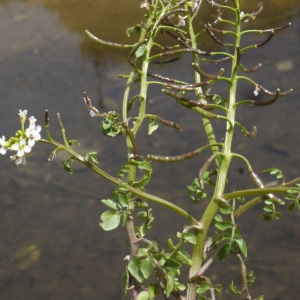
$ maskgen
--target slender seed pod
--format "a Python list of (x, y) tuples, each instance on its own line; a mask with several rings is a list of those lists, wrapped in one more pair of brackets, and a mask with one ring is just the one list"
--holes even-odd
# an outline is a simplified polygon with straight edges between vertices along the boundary
[(214, 108), (210, 106), (206, 107), (207, 106), (203, 103), (198, 102), (200, 101), (189, 99), (180, 94), (179, 94), (167, 89), (163, 89), (162, 92), (180, 101), (182, 101), (192, 106), (197, 106), (207, 111), (209, 110), (213, 110)]
[(182, 57), (177, 57), (169, 59), (168, 59), (156, 61), (152, 61), (153, 64), (160, 64), (171, 63), (176, 61), (180, 59)]
[(197, 71), (195, 72), (197, 72), (204, 77), (208, 79), (214, 80), (218, 80), (219, 78), (219, 76), (218, 75), (214, 75), (206, 73), (204, 70), (199, 67), (200, 66), (195, 63), (192, 63), (193, 68)]
[(273, 98), (265, 100), (254, 100), (253, 103), (255, 106), (265, 106), (273, 104), (279, 97), (280, 95), (280, 91), (278, 88), (277, 92)]
[(151, 161), (164, 162), (175, 162), (189, 159), (197, 155), (198, 153), (196, 150), (195, 151), (189, 152), (181, 155), (173, 156), (168, 156), (150, 155), (152, 154), (147, 155), (148, 159), (153, 160)]
[(47, 108), (45, 111), (45, 125), (48, 126), (49, 124), (49, 114)]
[(241, 66), (242, 70), (246, 73), (250, 73), (255, 71), (259, 69), (262, 65), (260, 62), (259, 64), (258, 64), (255, 66), (251, 68), (245, 68)]
[(260, 43), (255, 45), (256, 48), (258, 48), (264, 45), (272, 39), (275, 33), (274, 31), (272, 32), (271, 33), (267, 39)]
[(198, 178), (200, 186), (203, 190), (204, 187), (204, 182), (203, 175), (205, 171), (206, 171), (213, 160), (215, 156), (215, 154), (213, 155), (209, 158), (208, 158), (200, 169), (198, 173)]
[(263, 30), (262, 29), (262, 33), (273, 32), (284, 29), (292, 25), (290, 24), (292, 23), (288, 23), (288, 24), (274, 28)]
[(193, 91), (197, 89), (199, 87), (201, 87), (209, 84), (209, 82), (207, 81), (203, 82), (201, 82), (193, 84), (183, 85), (167, 84), (168, 89), (169, 88), (172, 88), (176, 90), (185, 91)]
[(160, 119), (161, 123), (162, 123), (168, 127), (171, 127), (176, 129), (180, 131), (182, 130), (182, 129), (179, 124), (175, 123), (176, 122), (166, 120), (164, 119)]
[(226, 46), (223, 42), (216, 37), (210, 29), (210, 27), (206, 25), (205, 24), (205, 28), (208, 33), (216, 43), (224, 47)]
[(223, 30), (218, 29), (213, 27), (209, 25), (209, 29), (212, 31), (223, 34), (226, 32)]
[[(256, 173), (252, 170), (250, 168), (249, 173), (252, 180), (253, 180), (257, 187), (262, 188), (264, 188), (265, 187), (263, 183)], [(279, 198), (273, 194), (270, 193), (266, 195), (268, 198), (279, 204), (284, 204), (284, 202)]]
[(147, 75), (149, 76), (160, 80), (163, 81), (174, 83), (178, 80), (171, 78), (170, 78), (157, 74), (153, 73), (149, 73), (148, 71)]

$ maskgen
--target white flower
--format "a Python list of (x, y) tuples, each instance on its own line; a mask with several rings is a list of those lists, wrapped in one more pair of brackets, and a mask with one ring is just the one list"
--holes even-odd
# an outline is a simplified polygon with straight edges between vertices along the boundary
[(0, 146), (2, 146), (0, 149), (0, 154), (4, 155), (6, 152), (7, 151), (5, 147), (4, 149), (5, 137), (6, 136), (2, 136), (2, 138), (0, 138)]
[(141, 4), (140, 8), (144, 8), (148, 9), (149, 7), (149, 5), (146, 1), (142, 3)]
[(21, 117), (26, 117), (26, 116), (28, 112), (27, 110), (22, 111), (22, 110), (19, 109), (19, 111), (18, 115)]
[(26, 161), (25, 157), (19, 157), (16, 155), (12, 156), (9, 157), (14, 161), (15, 161), (15, 163), (17, 166), (21, 164), (26, 165)]
[(185, 20), (187, 17), (188, 16), (184, 16), (184, 17), (180, 15), (178, 15), (178, 20), (179, 18), (178, 25), (179, 26), (185, 26), (186, 22)]
[(92, 107), (90, 109), (89, 107), (90, 115), (91, 117), (95, 117), (98, 116), (99, 112), (96, 108)]
[(257, 96), (259, 91), (259, 89), (257, 85), (254, 91), (254, 95)]
[(29, 146), (32, 147), (34, 146), (35, 142), (36, 141), (41, 139), (40, 130), (41, 132), (41, 126), (39, 125), (33, 128), (30, 128), (30, 125), (25, 131), (26, 136), (29, 138), (28, 143)]
[(244, 12), (241, 12), (240, 15), (240, 19), (243, 20), (245, 18), (244, 22), (249, 22), (249, 19)]
[(22, 158), (23, 157), (25, 153), (29, 153), (31, 151), (31, 147), (28, 145), (26, 145), (26, 140), (24, 139), (22, 139), (18, 142), (20, 143), (16, 143), (11, 146), (11, 150), (17, 151), (17, 156), (18, 158)]
[(36, 117), (32, 116), (28, 119), (29, 121), (29, 129), (34, 129), (35, 127), (35, 122), (38, 120), (34, 118)]
[(19, 111), (18, 115), (20, 116), (20, 120), (23, 125), (25, 121), (26, 120), (26, 116), (28, 111), (27, 110), (23, 110), (23, 111), (19, 109)]

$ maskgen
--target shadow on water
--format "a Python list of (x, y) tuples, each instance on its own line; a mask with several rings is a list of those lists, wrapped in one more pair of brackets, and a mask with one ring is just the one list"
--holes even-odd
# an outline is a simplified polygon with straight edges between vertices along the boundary
[[(125, 28), (134, 24), (144, 15), (135, 0), (126, 1), (116, 0), (112, 6), (110, 1), (68, 0), (31, 0), (17, 1), (1, 0), (0, 5), (1, 40), (0, 47), (0, 120), (1, 136), (13, 134), (18, 127), (17, 109), (26, 109), (41, 122), (45, 108), (49, 109), (52, 132), (55, 137), (60, 138), (60, 131), (55, 118), (55, 112), (60, 111), (69, 138), (78, 139), (82, 145), (82, 153), (97, 149), (103, 168), (114, 175), (124, 160), (124, 139), (105, 139), (98, 130), (100, 121), (90, 118), (82, 102), (82, 91), (86, 90), (92, 99), (99, 102), (99, 107), (106, 110), (114, 109), (120, 111), (120, 101), (124, 82), (117, 79), (117, 74), (130, 70), (126, 61), (126, 52), (117, 52), (91, 42), (84, 34), (85, 28), (104, 39), (121, 42), (129, 42), (128, 38), (124, 37)], [(18, 168), (5, 157), (1, 157), (0, 204), (1, 237), (0, 250), (0, 299), (120, 299), (120, 281), (124, 265), (123, 258), (128, 252), (124, 242), (125, 230), (121, 229), (108, 234), (102, 231), (97, 224), (104, 209), (99, 200), (109, 196), (112, 187), (78, 165), (75, 169), (75, 174), (69, 177), (57, 163), (49, 164), (44, 160), (52, 150), (40, 144), (38, 149), (28, 157), (27, 166)], [(258, 128), (258, 136), (253, 140), (247, 140), (242, 136), (237, 136), (236, 150), (250, 158), (256, 171), (273, 166), (280, 168), (291, 178), (299, 175), (299, 115), (299, 72), (300, 20), (299, 5), (296, 0), (284, 1), (267, 0), (262, 17), (258, 18), (259, 25), (265, 28), (284, 24), (291, 20), (294, 26), (279, 34), (263, 49), (248, 57), (249, 65), (255, 65), (258, 61), (263, 61), (265, 67), (254, 76), (270, 89), (278, 86), (283, 89), (294, 88), (294, 94), (281, 100), (275, 105), (261, 109), (247, 108), (239, 118), (250, 128), (255, 124)], [(292, 299), (299, 293), (298, 224), (299, 213), (283, 214), (281, 222), (262, 224), (259, 210), (253, 210), (239, 222), (249, 243), (249, 269), (254, 269), (258, 279), (255, 288), (256, 294), (264, 293), (267, 299)], [(171, 118), (183, 125), (184, 131), (180, 133), (162, 129), (162, 136), (155, 133), (150, 143), (140, 138), (142, 151), (163, 154), (175, 154), (187, 152), (204, 143), (204, 135), (193, 126), (196, 119), (191, 118), (184, 110), (177, 106), (170, 112), (166, 105), (165, 118)], [(203, 158), (198, 157), (194, 160), (181, 163), (179, 171), (175, 165), (155, 165), (156, 171), (160, 176), (151, 183), (149, 190), (175, 202), (180, 203), (190, 210), (201, 210), (201, 206), (196, 208), (189, 205), (184, 187), (191, 182), (198, 170)], [(185, 223), (171, 213), (166, 217), (159, 207), (154, 206), (157, 223), (153, 229), (151, 239), (163, 240), (175, 230), (180, 230)], [(226, 268), (211, 270), (213, 279), (238, 277), (238, 270), (226, 263)], [(238, 172), (243, 167), (236, 161), (230, 179), (242, 187), (248, 183), (248, 174)], [(161, 110), (161, 96), (153, 89), (151, 111)], [(240, 91), (240, 97), (251, 97), (253, 92), (252, 87), (244, 86)], [(179, 62), (171, 71), (184, 70), (184, 62)], [(167, 231), (165, 236), (161, 236), (160, 227)], [(250, 3), (249, 11), (257, 9)]]

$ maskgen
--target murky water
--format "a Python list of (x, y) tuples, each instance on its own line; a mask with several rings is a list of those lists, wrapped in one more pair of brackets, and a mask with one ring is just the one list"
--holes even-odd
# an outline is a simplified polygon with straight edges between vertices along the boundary
[[(102, 167), (114, 175), (124, 159), (124, 145), (118, 140), (104, 138), (98, 130), (100, 121), (89, 117), (82, 100), (82, 91), (86, 90), (91, 98), (102, 108), (120, 110), (120, 100), (124, 83), (115, 75), (129, 70), (126, 60), (126, 52), (113, 51), (93, 43), (83, 34), (86, 28), (104, 39), (121, 42), (128, 42), (124, 33), (126, 28), (138, 22), (143, 14), (136, 1), (115, 0), (113, 6), (110, 1), (74, 0), (1, 0), (0, 5), (0, 104), (0, 136), (13, 134), (18, 127), (18, 109), (26, 109), (42, 123), (45, 108), (49, 109), (52, 132), (55, 137), (60, 138), (60, 130), (55, 117), (56, 111), (60, 112), (69, 137), (80, 140), (84, 149), (98, 150)], [(52, 150), (44, 145), (39, 145), (39, 149), (28, 157), (26, 168), (16, 166), (6, 157), (0, 157), (0, 222), (1, 226), (0, 249), (0, 299), (120, 299), (120, 279), (125, 265), (122, 261), (128, 251), (124, 242), (125, 231), (121, 229), (109, 234), (102, 231), (98, 226), (99, 216), (104, 209), (99, 200), (109, 196), (110, 190), (106, 183), (78, 165), (73, 176), (67, 175), (58, 164), (44, 161)], [(300, 140), (299, 131), (300, 90), (298, 82), (300, 65), (299, 53), (300, 43), (300, 6), (297, 0), (281, 1), (264, 0), (265, 10), (257, 22), (264, 28), (281, 25), (291, 21), (294, 25), (284, 32), (278, 33), (264, 49), (260, 49), (253, 57), (248, 57), (250, 66), (262, 60), (265, 67), (254, 76), (271, 89), (278, 86), (283, 89), (294, 88), (294, 93), (274, 105), (260, 109), (252, 108), (245, 109), (239, 119), (250, 128), (255, 124), (258, 128), (258, 136), (253, 140), (245, 139), (242, 135), (236, 139), (236, 149), (249, 157), (257, 171), (273, 166), (283, 169), (289, 178), (299, 175), (300, 158), (299, 153)], [(299, 213), (284, 213), (281, 221), (264, 225), (260, 219), (260, 211), (254, 210), (240, 221), (249, 243), (249, 268), (254, 269), (258, 279), (254, 289), (256, 294), (264, 293), (267, 299), (294, 299), (299, 292)], [(172, 118), (183, 125), (184, 131), (179, 133), (168, 130), (162, 131), (163, 137), (155, 134), (151, 142), (141, 140), (142, 150), (161, 154), (180, 153), (192, 150), (205, 142), (203, 134), (193, 127), (194, 122), (182, 108), (176, 106), (170, 113), (166, 107), (166, 117), (172, 112)], [(181, 164), (180, 173), (175, 165), (155, 165), (157, 174), (162, 175), (151, 183), (149, 190), (183, 205), (188, 209), (195, 210), (187, 201), (184, 187), (191, 182), (201, 164), (201, 157)], [(153, 229), (151, 238), (164, 240), (160, 233), (160, 227), (166, 228), (166, 237), (185, 224), (173, 213), (166, 218), (160, 207), (154, 206), (157, 223)], [(237, 161), (233, 167), (232, 178), (240, 186), (244, 186), (249, 176), (237, 172), (241, 166)], [(237, 270), (227, 264), (225, 270), (213, 270), (215, 279), (236, 276)], [(153, 111), (158, 110), (161, 98), (153, 90)], [(245, 86), (240, 92), (241, 96), (249, 96), (254, 92)], [(249, 1), (250, 12), (258, 7)], [(175, 68), (184, 69), (184, 63), (179, 62)], [(162, 143), (167, 139), (168, 145)]]

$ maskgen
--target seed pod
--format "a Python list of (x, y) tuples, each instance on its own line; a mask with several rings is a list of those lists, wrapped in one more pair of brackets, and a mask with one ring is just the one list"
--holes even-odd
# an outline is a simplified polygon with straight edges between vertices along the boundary
[(151, 160), (159, 162), (175, 162), (184, 160), (189, 159), (197, 155), (198, 153), (197, 151), (193, 151), (181, 155), (173, 156), (166, 156), (152, 155), (150, 154), (146, 156)]

